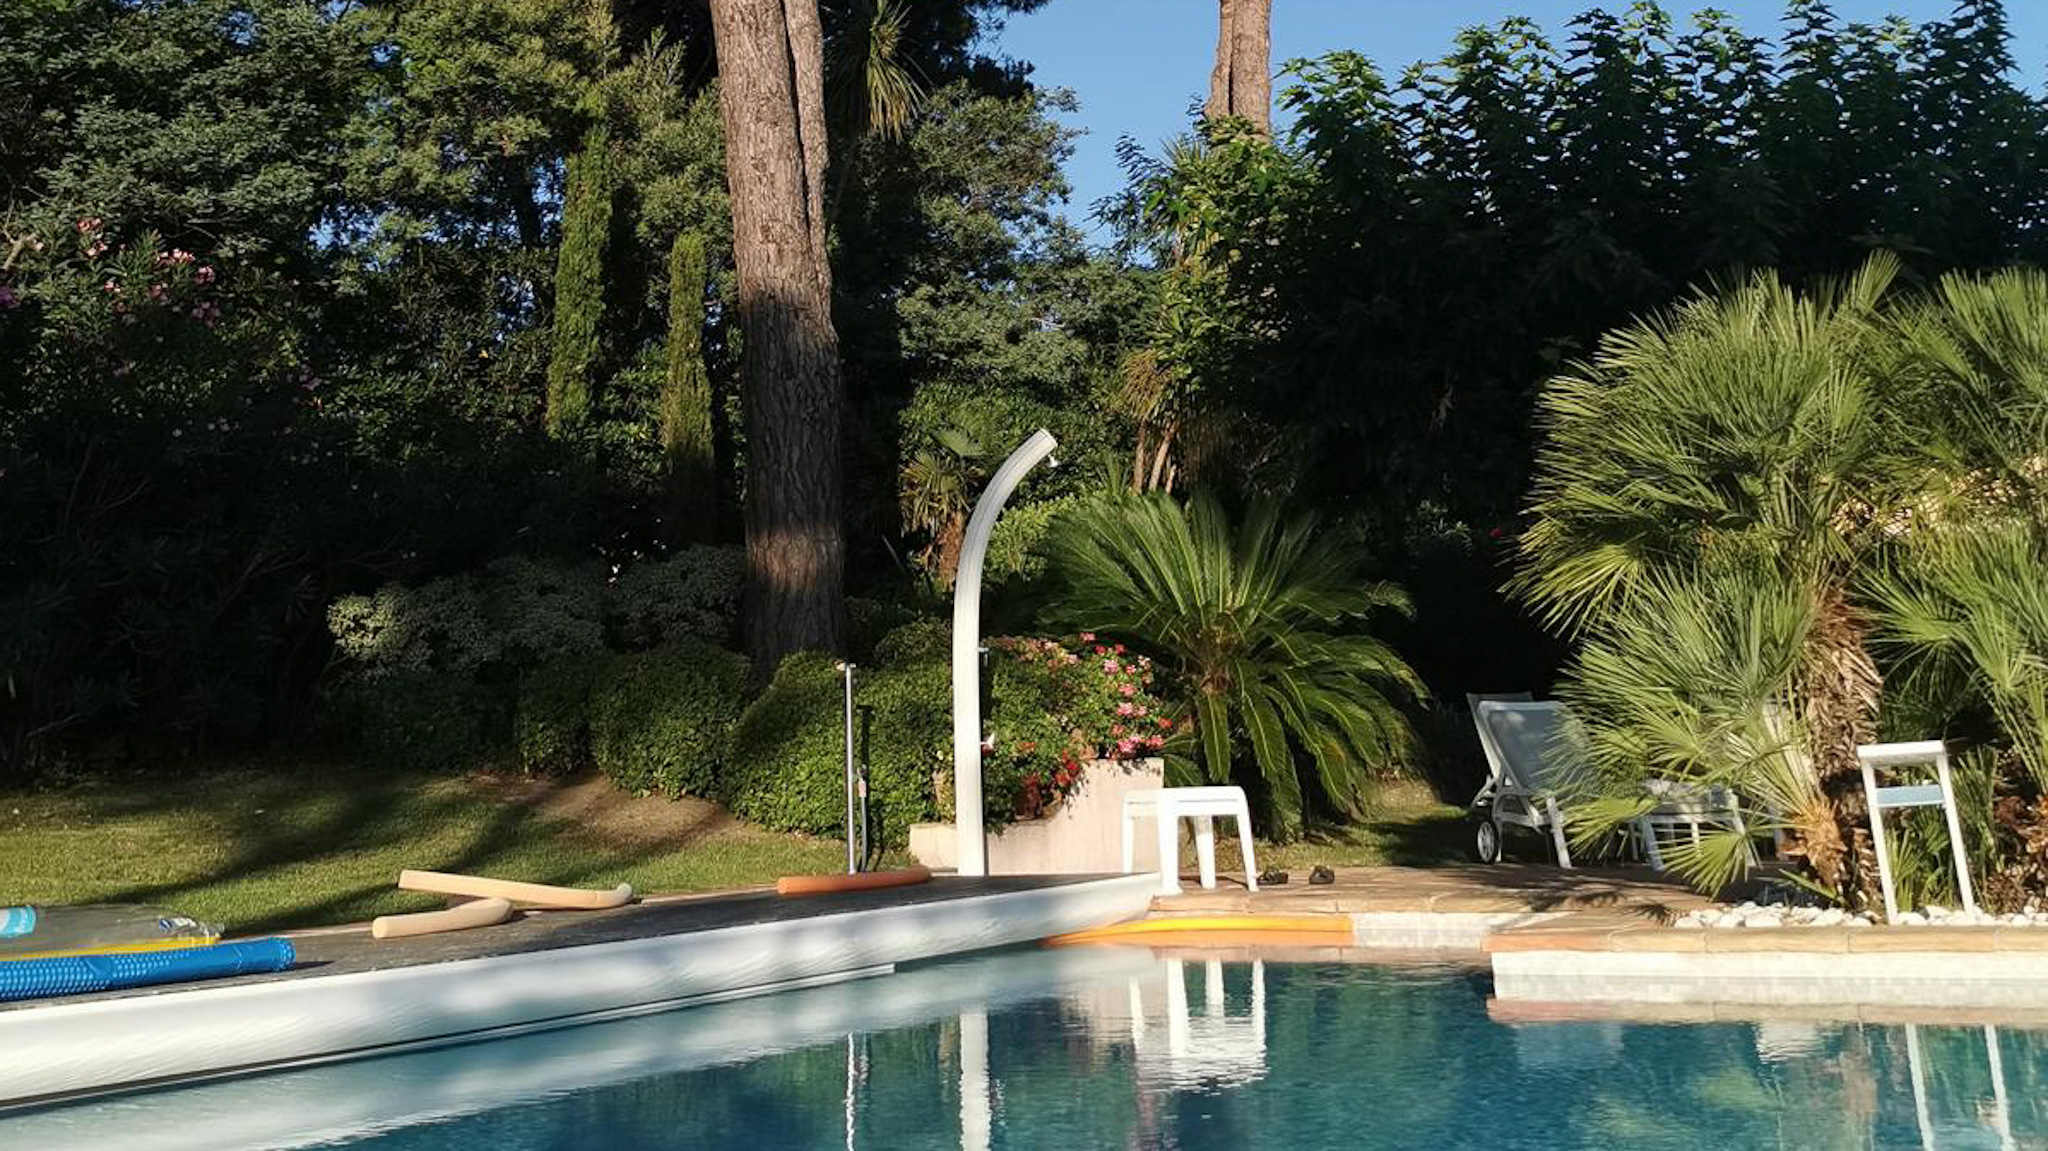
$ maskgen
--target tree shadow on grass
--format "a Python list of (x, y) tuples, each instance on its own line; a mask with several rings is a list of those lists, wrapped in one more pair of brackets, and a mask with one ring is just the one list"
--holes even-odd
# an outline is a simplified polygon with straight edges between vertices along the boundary
[[(599, 843), (518, 803), (494, 802), (459, 782), (433, 776), (361, 775), (343, 791), (330, 782), (308, 785), (245, 775), (230, 775), (157, 790), (153, 798), (115, 798), (105, 812), (124, 819), (192, 819), (196, 833), (212, 836), (229, 850), (199, 873), (95, 894), (96, 903), (231, 904), (244, 888), (252, 908), (229, 926), (237, 933), (353, 920), (384, 912), (435, 908), (439, 898), (396, 891), (397, 870), (407, 867), (460, 872), (502, 870), (515, 878), (554, 883), (617, 883), (621, 873), (683, 846), (680, 842)], [(294, 873), (302, 873), (303, 889), (294, 889)]]

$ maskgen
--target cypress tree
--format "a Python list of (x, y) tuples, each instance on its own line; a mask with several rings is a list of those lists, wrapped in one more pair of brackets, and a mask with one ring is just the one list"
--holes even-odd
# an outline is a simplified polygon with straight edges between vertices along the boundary
[(592, 377), (599, 365), (604, 304), (604, 253), (611, 226), (614, 190), (608, 135), (601, 125), (590, 132), (580, 153), (569, 160), (565, 178), (562, 234), (555, 277), (555, 309), (546, 396), (545, 425), (549, 436), (560, 437), (575, 429), (587, 417), (591, 403)]
[(659, 430), (667, 471), (673, 528), (700, 538), (711, 534), (716, 507), (712, 412), (713, 398), (702, 349), (702, 331), (708, 274), (703, 236), (687, 231), (676, 236), (669, 260), (669, 319), (666, 349), (666, 371), (659, 399)]

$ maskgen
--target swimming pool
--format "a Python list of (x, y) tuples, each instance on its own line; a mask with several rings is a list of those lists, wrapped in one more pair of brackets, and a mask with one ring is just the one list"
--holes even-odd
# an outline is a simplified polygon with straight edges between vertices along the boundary
[(488, 1043), (240, 1079), (0, 1118), (0, 1148), (350, 1148), (392, 1151), (685, 1148), (1184, 1148), (1670, 1148), (2008, 1148), (2048, 1146), (2048, 1032), (1969, 1026), (1900, 1027), (1802, 1021), (1684, 1025), (1495, 1021), (1485, 971), (1453, 966), (1174, 960), (1135, 947), (1005, 953), (934, 963), (886, 977)]

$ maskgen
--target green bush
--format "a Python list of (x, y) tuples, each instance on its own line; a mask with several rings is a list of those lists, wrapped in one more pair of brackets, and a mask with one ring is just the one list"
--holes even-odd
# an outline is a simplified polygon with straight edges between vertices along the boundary
[(618, 787), (631, 792), (710, 796), (727, 754), (731, 730), (745, 703), (748, 670), (743, 657), (700, 642), (686, 641), (643, 653), (615, 657), (605, 662), (589, 688), (589, 745), (592, 760)]
[(339, 597), (328, 610), (328, 623), (347, 676), (367, 679), (395, 673), (431, 671), (472, 674), (487, 679), (530, 670), (546, 659), (616, 650), (641, 650), (678, 640), (726, 641), (736, 614), (744, 561), (736, 548), (702, 546), (683, 549), (666, 558), (635, 563), (614, 579), (604, 563), (561, 563), (518, 556), (497, 558), (482, 570), (416, 585), (388, 584), (371, 594)]
[(874, 645), (872, 663), (878, 668), (906, 668), (924, 664), (949, 666), (951, 629), (949, 621), (933, 618), (916, 618), (887, 632)]
[(509, 709), (503, 692), (453, 672), (397, 672), (357, 685), (352, 693), (361, 742), (380, 766), (436, 770), (459, 770), (471, 767), (504, 747), (509, 727)]
[(591, 765), (589, 711), (592, 683), (605, 661), (586, 657), (571, 657), (547, 662), (520, 682), (514, 717), (514, 743), (521, 768), (531, 775), (569, 775)]
[[(843, 683), (834, 658), (818, 653), (797, 653), (783, 662), (767, 690), (747, 708), (736, 727), (721, 787), (722, 798), (737, 815), (770, 828), (837, 837), (844, 833)], [(889, 846), (905, 843), (910, 825), (933, 817), (933, 773), (947, 764), (950, 741), (948, 674), (944, 661), (927, 659), (903, 666), (880, 666), (859, 676), (857, 701), (871, 711), (863, 730), (869, 758), (869, 807), (876, 841)]]

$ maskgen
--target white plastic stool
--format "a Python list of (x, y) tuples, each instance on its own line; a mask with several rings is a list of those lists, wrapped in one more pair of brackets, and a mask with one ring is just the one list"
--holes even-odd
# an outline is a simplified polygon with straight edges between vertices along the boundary
[(1150, 816), (1157, 821), (1162, 894), (1180, 894), (1177, 840), (1179, 818), (1192, 819), (1201, 884), (1206, 889), (1216, 888), (1214, 816), (1227, 816), (1236, 820), (1248, 891), (1259, 890), (1247, 799), (1243, 790), (1233, 785), (1136, 790), (1125, 794), (1123, 802), (1122, 837), (1123, 872), (1133, 872), (1135, 821)]

